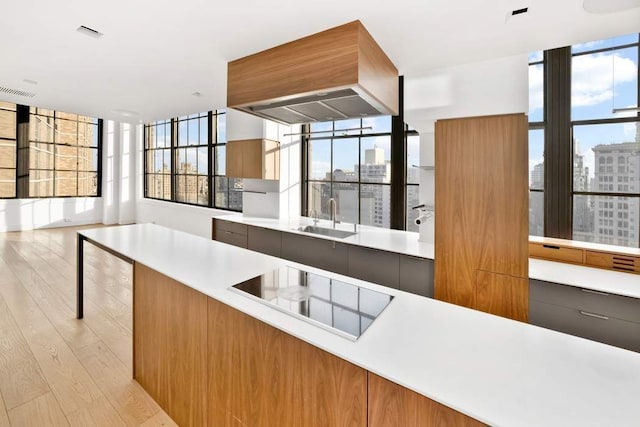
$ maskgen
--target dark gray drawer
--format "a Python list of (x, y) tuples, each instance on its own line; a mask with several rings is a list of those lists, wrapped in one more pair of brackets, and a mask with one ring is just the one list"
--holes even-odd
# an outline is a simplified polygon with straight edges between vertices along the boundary
[(281, 257), (281, 247), (282, 243), (281, 236), (281, 232), (269, 229), (261, 228), (262, 227), (249, 226), (247, 230), (247, 248), (251, 250), (278, 257)]
[(433, 260), (408, 256), (404, 255), (400, 255), (400, 279), (399, 286), (401, 290), (428, 297), (433, 297), (433, 285), (434, 279), (433, 264)]
[(219, 230), (225, 231), (229, 231), (233, 233), (245, 235), (247, 234), (247, 225), (218, 219), (216, 217), (215, 222), (215, 226), (216, 232)]
[(240, 234), (236, 233), (226, 230), (221, 230), (217, 229), (216, 232), (216, 238), (215, 240), (220, 242), (225, 243), (244, 248), (247, 248), (247, 234)]
[(610, 317), (633, 322), (640, 323), (640, 300), (633, 298), (593, 291), (576, 287), (535, 280), (530, 280), (530, 299), (574, 309), (579, 310), (596, 313)]
[(282, 232), (282, 245), (281, 256), (285, 259), (316, 267), (322, 269), (346, 275), (348, 274), (348, 249), (346, 244), (324, 239), (310, 237), (289, 233)]
[(349, 263), (349, 276), (394, 288), (399, 288), (399, 254), (356, 246), (349, 246), (348, 265)]
[(530, 299), (529, 308), (529, 320), (531, 324), (566, 333), (623, 348), (640, 352), (640, 324), (612, 318), (605, 319), (598, 313), (591, 313), (587, 311), (574, 309), (546, 303)]

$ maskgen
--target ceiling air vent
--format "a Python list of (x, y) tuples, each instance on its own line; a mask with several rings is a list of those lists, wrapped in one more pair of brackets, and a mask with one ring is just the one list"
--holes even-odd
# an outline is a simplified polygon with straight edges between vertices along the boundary
[(93, 38), (101, 38), (104, 34), (94, 29), (82, 25), (78, 27), (76, 31), (77, 31), (82, 34), (86, 35)]
[(512, 11), (511, 14), (513, 16), (526, 13), (528, 12), (528, 7), (523, 8), (517, 9)]
[(0, 86), (0, 93), (7, 93), (5, 94), (20, 96), (32, 98), (37, 94), (31, 92), (8, 88)]

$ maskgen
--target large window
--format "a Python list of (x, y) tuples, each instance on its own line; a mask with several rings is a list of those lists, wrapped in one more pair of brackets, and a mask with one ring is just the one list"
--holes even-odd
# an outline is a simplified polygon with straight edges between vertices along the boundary
[[(638, 33), (609, 39), (576, 45), (568, 49), (553, 51), (558, 64), (570, 63), (570, 67), (560, 68), (558, 72), (565, 77), (555, 79), (572, 90), (564, 92), (559, 85), (544, 85), (543, 73), (535, 69), (540, 54), (532, 55), (530, 69), (530, 233), (542, 235), (545, 221), (561, 224), (569, 224), (568, 234), (577, 240), (635, 247), (640, 245), (640, 114), (637, 109), (639, 94), (639, 76), (638, 59), (640, 46)], [(568, 187), (570, 213), (547, 208), (547, 218), (542, 213), (544, 190), (558, 195)], [(545, 171), (541, 153), (563, 151), (565, 146), (573, 154), (565, 169)], [(566, 104), (566, 112), (550, 118), (545, 116), (542, 106), (545, 95), (561, 105)], [(570, 215), (569, 220), (558, 219), (563, 215)], [(545, 131), (555, 136), (545, 139)], [(563, 125), (568, 131), (561, 137)], [(536, 192), (542, 196), (536, 201)], [(556, 74), (546, 74), (554, 79)]]
[[(145, 197), (181, 203), (242, 211), (242, 179), (225, 177), (226, 123), (226, 115), (223, 109), (155, 122), (145, 125)], [(213, 194), (209, 193), (212, 186), (215, 190)]]
[(100, 195), (100, 171), (101, 121), (91, 117), (57, 111), (0, 102), (0, 198), (86, 197)]
[(407, 203), (406, 212), (406, 231), (419, 231), (419, 226), (415, 224), (415, 220), (419, 216), (419, 211), (411, 209), (420, 204), (419, 195), (419, 179), (421, 163), (420, 162), (420, 137), (414, 129), (408, 128), (406, 139), (407, 164), (406, 187), (406, 199)]
[(529, 129), (529, 235), (544, 236), (544, 231), (544, 118), (544, 67), (543, 52), (536, 52), (529, 55)]
[(98, 160), (99, 156), (98, 141), (99, 132), (97, 119), (79, 115), (31, 107), (29, 122), (29, 197), (97, 196), (98, 192)]
[(16, 194), (16, 105), (4, 102), (0, 102), (0, 198), (14, 198)]
[[(391, 116), (381, 116), (337, 121), (313, 123), (308, 126), (309, 134), (305, 144), (306, 161), (305, 170), (306, 200), (304, 214), (308, 216), (316, 216), (326, 219), (330, 218), (328, 200), (333, 197), (337, 203), (338, 218), (340, 221), (387, 228), (391, 228), (391, 188), (392, 164), (391, 160), (392, 120)], [(407, 191), (407, 205), (416, 206), (418, 184), (416, 168), (407, 171), (407, 186), (400, 191)], [(418, 145), (417, 132), (410, 130), (411, 138), (404, 151), (410, 162), (417, 163)], [(408, 212), (404, 222), (414, 221)]]

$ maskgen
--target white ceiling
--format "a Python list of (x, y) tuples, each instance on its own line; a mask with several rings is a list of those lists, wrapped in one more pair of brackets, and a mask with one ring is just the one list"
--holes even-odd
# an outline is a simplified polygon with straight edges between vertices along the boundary
[[(321, 1), (297, 0), (236, 0), (223, 2), (212, 0), (113, 0), (106, 2), (91, 0), (21, 0), (4, 3), (0, 16), (0, 86), (36, 92), (35, 98), (0, 96), (5, 100), (87, 114), (124, 121), (146, 121), (223, 107), (226, 100), (226, 62), (322, 30), (359, 18), (407, 79), (418, 77), (429, 69), (524, 53), (640, 31), (640, 8), (609, 14), (591, 14), (582, 10), (582, 0), (328, 0)], [(105, 33), (101, 39), (94, 39), (75, 32), (81, 24)], [(511, 10), (527, 6), (530, 13), (506, 20)], [(128, 110), (138, 114), (128, 118), (112, 110)], [(190, 95), (197, 90), (204, 95), (198, 98)], [(24, 79), (36, 80), (38, 85), (26, 83)]]

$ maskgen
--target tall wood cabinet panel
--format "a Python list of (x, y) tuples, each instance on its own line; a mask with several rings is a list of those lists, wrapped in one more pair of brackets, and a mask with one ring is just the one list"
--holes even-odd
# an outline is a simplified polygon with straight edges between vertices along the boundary
[(368, 372), (368, 427), (410, 427), (433, 426), (480, 426), (485, 425), (478, 421), (452, 409), (374, 374)]
[(505, 115), (443, 120), (436, 122), (435, 151), (436, 170), (435, 205), (435, 298), (523, 321), (527, 320), (527, 281), (508, 280), (478, 273), (480, 271), (524, 279), (528, 277), (528, 167), (527, 120), (524, 114)]
[(367, 421), (367, 371), (293, 337), (214, 300), (209, 299), (208, 343), (209, 365), (209, 425), (227, 425), (274, 426), (365, 426)]
[(134, 269), (134, 378), (180, 426), (201, 426), (206, 424), (206, 407), (207, 375), (206, 368), (207, 360), (206, 349), (202, 347), (207, 338), (207, 298), (208, 297), (136, 262)]

